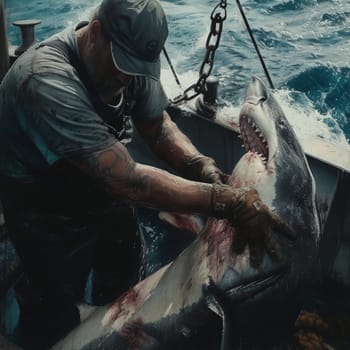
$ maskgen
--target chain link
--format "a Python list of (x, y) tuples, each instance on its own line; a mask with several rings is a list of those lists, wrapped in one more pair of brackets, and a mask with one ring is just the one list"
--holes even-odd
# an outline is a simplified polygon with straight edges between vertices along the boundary
[(227, 14), (226, 10), (227, 4), (227, 0), (221, 0), (219, 4), (216, 5), (212, 12), (210, 17), (211, 21), (210, 31), (207, 38), (206, 43), (206, 52), (202, 63), (199, 72), (199, 77), (196, 83), (193, 84), (184, 90), (183, 94), (173, 99), (172, 102), (176, 104), (184, 101), (188, 101), (196, 97), (201, 93), (205, 93), (206, 80), (212, 72), (214, 61), (215, 52), (219, 46), (221, 35), (223, 27), (223, 23), (226, 18)]

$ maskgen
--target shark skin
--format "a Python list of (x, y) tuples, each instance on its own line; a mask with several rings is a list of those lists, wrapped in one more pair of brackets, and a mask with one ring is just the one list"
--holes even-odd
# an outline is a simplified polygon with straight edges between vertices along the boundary
[(52, 349), (134, 349), (192, 349), (210, 350), (215, 349), (294, 349), (292, 337), (294, 323), (307, 296), (317, 279), (317, 245), (320, 234), (319, 222), (315, 204), (315, 184), (304, 153), (292, 129), (278, 103), (260, 79), (253, 77), (249, 85), (245, 101), (240, 112), (240, 129), (247, 152), (236, 165), (228, 182), (234, 187), (250, 186), (256, 188), (262, 200), (288, 223), (297, 234), (298, 238), (293, 243), (278, 232), (274, 232), (274, 236), (281, 246), (284, 258), (280, 261), (274, 261), (266, 253), (258, 270), (250, 266), (248, 248), (240, 256), (232, 252), (236, 231), (227, 220), (206, 219), (161, 213), (162, 218), (180, 227), (191, 227), (198, 233), (198, 237), (173, 261), (136, 285), (110, 305), (99, 307), (83, 322), (56, 345)]

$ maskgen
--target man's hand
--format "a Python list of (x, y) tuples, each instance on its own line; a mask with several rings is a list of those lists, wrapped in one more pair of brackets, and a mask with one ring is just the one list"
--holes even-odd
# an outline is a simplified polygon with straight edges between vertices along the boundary
[(208, 183), (212, 183), (225, 184), (230, 176), (221, 171), (218, 167), (216, 163), (212, 158), (205, 156), (201, 154), (197, 154), (187, 161), (185, 163), (183, 170), (183, 174), (186, 178), (197, 181)]
[(296, 235), (292, 228), (276, 214), (269, 209), (261, 200), (256, 190), (251, 188), (245, 188), (237, 189), (226, 185), (214, 184), (212, 195), (212, 208), (214, 216), (218, 218), (225, 218), (229, 220), (235, 228), (236, 232), (236, 236), (233, 245), (233, 251), (238, 254), (242, 254), (247, 244), (248, 245), (250, 254), (250, 262), (253, 267), (259, 267), (262, 261), (264, 249), (266, 249), (270, 256), (275, 259), (279, 260), (283, 257), (278, 243), (274, 238), (272, 232), (274, 228), (278, 229), (290, 239), (295, 239)]

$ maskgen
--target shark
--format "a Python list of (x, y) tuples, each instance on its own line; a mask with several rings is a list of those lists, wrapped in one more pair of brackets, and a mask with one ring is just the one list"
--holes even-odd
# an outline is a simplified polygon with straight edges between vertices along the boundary
[(135, 285), (109, 305), (97, 307), (83, 322), (55, 345), (52, 349), (120, 349), (124, 350), (197, 349), (205, 350), (258, 349), (294, 349), (293, 329), (296, 318), (317, 280), (317, 249), (320, 236), (320, 225), (315, 200), (315, 182), (303, 150), (297, 137), (273, 94), (260, 78), (252, 77), (240, 112), (239, 121), (241, 135), (246, 152), (236, 164), (227, 183), (234, 187), (255, 187), (263, 202), (283, 218), (296, 233), (298, 237), (292, 241), (276, 230), (273, 234), (283, 253), (283, 259), (276, 261), (265, 253), (260, 268), (250, 266), (248, 248), (241, 254), (234, 253), (232, 249), (235, 238), (235, 228), (227, 220), (161, 213), (162, 218), (178, 227), (187, 227), (198, 235), (174, 260)]

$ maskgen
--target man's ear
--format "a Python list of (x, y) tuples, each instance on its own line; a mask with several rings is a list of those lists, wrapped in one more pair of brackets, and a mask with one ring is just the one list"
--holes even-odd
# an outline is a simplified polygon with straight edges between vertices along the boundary
[(89, 38), (90, 44), (97, 45), (103, 40), (102, 30), (102, 26), (100, 21), (96, 19), (97, 20), (93, 20), (90, 24)]

